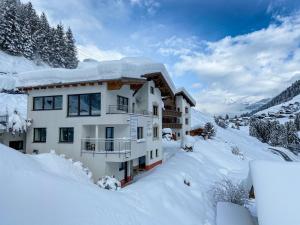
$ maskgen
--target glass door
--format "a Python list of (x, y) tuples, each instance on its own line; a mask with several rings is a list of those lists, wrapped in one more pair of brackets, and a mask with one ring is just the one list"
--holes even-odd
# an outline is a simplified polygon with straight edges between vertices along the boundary
[(105, 150), (108, 151), (113, 151), (114, 149), (114, 127), (106, 127), (106, 135)]

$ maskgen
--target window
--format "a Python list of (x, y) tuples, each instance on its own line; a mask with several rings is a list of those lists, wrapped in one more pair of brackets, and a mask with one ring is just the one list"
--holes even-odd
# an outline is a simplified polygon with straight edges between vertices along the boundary
[(137, 139), (143, 139), (143, 127), (137, 127)]
[(158, 116), (158, 106), (154, 105), (153, 106), (153, 115)]
[(92, 94), (87, 94), (69, 95), (68, 98), (68, 116), (72, 117), (73, 116), (100, 116), (101, 112), (101, 94), (99, 93), (94, 93)]
[(153, 127), (153, 138), (158, 138), (158, 127)]
[(150, 89), (150, 93), (153, 94), (154, 94), (154, 87), (151, 86)]
[(34, 97), (33, 100), (33, 110), (61, 110), (62, 108), (62, 97), (61, 95), (59, 96), (50, 96)]
[(188, 135), (188, 131), (186, 131), (185, 134)]
[(128, 112), (128, 98), (121, 96), (117, 96), (117, 104), (118, 110), (119, 110), (123, 111)]
[(156, 149), (156, 157), (158, 157), (159, 156), (158, 151), (158, 149)]
[(188, 125), (189, 123), (189, 121), (187, 117), (185, 120), (185, 124)]
[(180, 137), (180, 133), (178, 132), (177, 136)]
[(185, 113), (188, 113), (189, 111), (188, 107), (185, 107)]
[(119, 171), (121, 171), (125, 169), (125, 162), (121, 162), (119, 167)]
[(150, 159), (153, 159), (153, 151), (151, 149), (150, 154)]
[(46, 142), (46, 128), (34, 128), (34, 133), (33, 142)]
[(23, 141), (9, 141), (9, 147), (14, 149), (17, 150), (23, 150)]
[(59, 133), (59, 142), (66, 143), (72, 143), (74, 138), (74, 128), (70, 127), (71, 128), (60, 128)]
[(180, 108), (178, 106), (177, 111), (180, 112)]

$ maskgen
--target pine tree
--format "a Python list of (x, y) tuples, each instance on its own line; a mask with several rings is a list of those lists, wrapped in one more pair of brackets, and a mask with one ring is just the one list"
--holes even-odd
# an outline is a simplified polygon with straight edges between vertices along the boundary
[(21, 32), (19, 24), (19, 17), (17, 7), (17, 1), (15, 0), (4, 0), (3, 5), (3, 9), (1, 17), (0, 30), (0, 48), (4, 51), (10, 54), (15, 55), (20, 55), (22, 52), (22, 45)]
[(285, 126), (287, 134), (287, 143), (288, 145), (293, 144), (297, 144), (299, 143), (299, 139), (297, 134), (297, 130), (295, 124), (291, 121), (289, 121), (285, 123)]
[(277, 121), (273, 121), (271, 125), (270, 140), (270, 144), (273, 146), (279, 146), (286, 147), (287, 145), (287, 133), (284, 125), (281, 124)]
[(65, 41), (66, 39), (65, 48), (65, 67), (68, 68), (72, 69), (76, 68), (78, 64), (78, 60), (76, 56), (77, 54), (77, 52), (75, 44), (75, 40), (74, 40), (72, 32), (70, 27), (69, 27), (66, 33)]
[(51, 63), (53, 67), (65, 67), (65, 57), (66, 59), (65, 50), (65, 36), (63, 26), (62, 24), (58, 24), (55, 30), (54, 31), (53, 48), (52, 57), (52, 61)]
[(300, 131), (300, 113), (297, 113), (294, 121), (297, 131)]

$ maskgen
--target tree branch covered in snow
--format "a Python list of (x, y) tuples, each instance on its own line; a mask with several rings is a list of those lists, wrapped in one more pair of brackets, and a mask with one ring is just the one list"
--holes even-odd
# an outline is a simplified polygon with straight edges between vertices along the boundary
[(7, 127), (6, 125), (8, 132), (9, 132), (13, 134), (17, 133), (21, 133), (26, 132), (27, 129), (30, 125), (31, 127), (31, 121), (24, 118), (15, 110), (11, 115), (10, 114), (8, 118)]

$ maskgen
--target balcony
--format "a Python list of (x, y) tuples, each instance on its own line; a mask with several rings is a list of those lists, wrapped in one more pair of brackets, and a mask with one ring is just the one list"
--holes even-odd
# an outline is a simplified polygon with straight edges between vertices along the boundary
[(127, 113), (142, 115), (151, 115), (151, 113), (149, 111), (145, 110), (135, 110), (131, 112), (129, 112), (129, 108), (128, 105), (108, 105), (107, 108), (107, 114), (129, 114)]
[(182, 113), (178, 111), (174, 110), (164, 110), (163, 113), (163, 117), (181, 117)]
[(145, 142), (138, 142), (129, 138), (115, 138), (111, 139), (99, 138), (81, 138), (81, 155), (86, 154), (92, 154), (93, 156), (101, 154), (105, 156), (106, 161), (113, 162), (122, 162), (130, 160), (133, 158), (136, 158), (146, 154), (146, 150)]
[(182, 127), (182, 124), (178, 123), (163, 123), (162, 126), (164, 128), (179, 129), (183, 128)]

